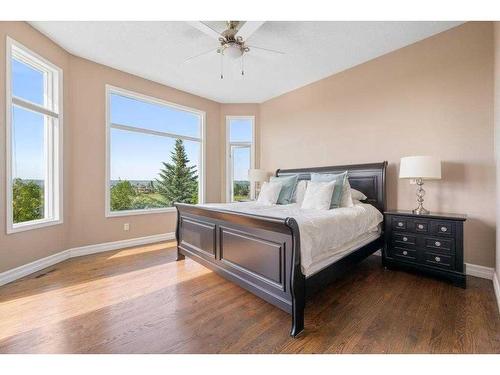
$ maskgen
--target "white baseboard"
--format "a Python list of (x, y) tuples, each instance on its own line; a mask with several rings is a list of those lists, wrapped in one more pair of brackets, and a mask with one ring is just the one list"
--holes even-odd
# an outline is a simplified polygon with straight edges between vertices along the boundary
[(114, 250), (171, 240), (175, 239), (175, 233), (166, 233), (162, 234), (149, 236), (130, 239), (84, 246), (82, 247), (71, 248), (49, 256), (1, 273), (0, 274), (0, 286), (16, 280), (23, 277), (71, 258), (86, 255)]
[(466, 263), (466, 274), (469, 275), (481, 278), (492, 280), (495, 273), (495, 269), (494, 268), (482, 266), (474, 264)]
[(40, 270), (58, 263), (63, 261), (69, 258), (70, 252), (69, 250), (65, 250), (60, 252), (41, 259), (39, 259), (25, 265), (20, 266), (10, 270), (0, 273), (0, 286), (11, 282)]
[[(468, 275), (486, 279), (493, 280), (493, 278), (495, 274), (495, 270), (494, 268), (482, 266), (474, 264), (466, 263), (466, 274)], [(374, 251), (373, 255), (381, 256), (381, 250), (379, 250), (375, 252)]]
[(104, 243), (73, 248), (68, 250), (70, 253), (70, 258), (86, 255), (102, 252), (137, 246), (159, 242), (171, 240), (175, 239), (175, 233), (164, 233), (166, 234), (161, 234), (118, 241)]
[(499, 311), (500, 313), (500, 283), (498, 273), (494, 273), (493, 280), (493, 282), (494, 290), (498, 306)]

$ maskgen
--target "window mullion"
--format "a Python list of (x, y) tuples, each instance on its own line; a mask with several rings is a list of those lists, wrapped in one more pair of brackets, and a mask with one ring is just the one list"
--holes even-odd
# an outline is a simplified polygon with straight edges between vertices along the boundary
[(52, 161), (53, 163), (52, 144), (51, 119), (44, 115), (44, 147), (45, 167), (44, 196), (44, 219), (52, 218), (52, 211), (51, 207), (53, 202), (52, 201), (51, 192), (53, 187), (51, 178), (52, 174)]
[(54, 112), (36, 104), (25, 100), (18, 97), (12, 97), (12, 104), (22, 108), (30, 111), (39, 113), (55, 118), (59, 118), (59, 117), (58, 113)]
[(199, 138), (187, 136), (171, 133), (159, 131), (142, 128), (115, 123), (111, 123), (109, 127), (113, 128), (133, 132), (148, 134), (177, 139), (187, 140), (197, 142), (201, 142), (201, 139)]

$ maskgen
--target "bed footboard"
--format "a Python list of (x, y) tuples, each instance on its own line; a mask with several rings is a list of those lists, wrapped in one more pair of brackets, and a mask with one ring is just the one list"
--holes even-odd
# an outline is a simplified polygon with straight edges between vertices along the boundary
[(291, 335), (296, 336), (304, 329), (305, 280), (300, 267), (300, 242), (298, 226), (293, 218), (281, 219), (246, 214), (179, 203), (175, 205), (178, 211), (176, 236), (177, 244), (178, 260), (184, 259), (186, 255), (249, 291), (292, 315)]

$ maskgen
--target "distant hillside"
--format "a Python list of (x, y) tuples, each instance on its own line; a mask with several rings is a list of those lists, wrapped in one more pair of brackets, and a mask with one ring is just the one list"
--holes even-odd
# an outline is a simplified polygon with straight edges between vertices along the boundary
[(129, 181), (134, 187), (141, 186), (149, 185), (153, 180), (128, 180), (125, 179), (121, 180), (111, 180), (110, 184), (112, 188), (114, 186), (121, 181)]

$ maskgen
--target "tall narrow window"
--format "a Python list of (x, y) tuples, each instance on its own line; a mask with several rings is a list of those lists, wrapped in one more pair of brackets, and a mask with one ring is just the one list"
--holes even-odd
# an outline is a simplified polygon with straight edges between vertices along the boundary
[(9, 233), (62, 223), (62, 164), (61, 160), (62, 150), (62, 106), (60, 94), (62, 94), (62, 71), (56, 66), (45, 60), (8, 37), (7, 42), (6, 119), (7, 133), (7, 232)]
[(116, 216), (171, 211), (174, 202), (189, 203), (203, 202), (203, 140), (202, 142), (204, 113), (199, 111), (120, 89), (107, 86), (108, 115), (107, 124), (108, 137), (106, 197), (106, 216)]
[(245, 201), (251, 199), (254, 193), (250, 185), (248, 174), (248, 170), (254, 167), (254, 116), (226, 116), (227, 132), (227, 193), (228, 201), (234, 202), (237, 201)]

